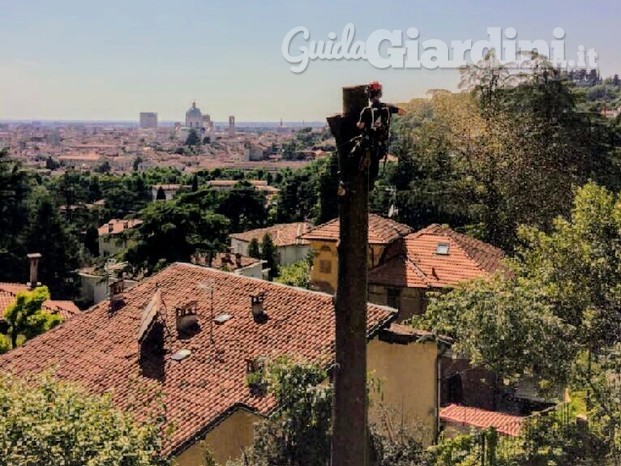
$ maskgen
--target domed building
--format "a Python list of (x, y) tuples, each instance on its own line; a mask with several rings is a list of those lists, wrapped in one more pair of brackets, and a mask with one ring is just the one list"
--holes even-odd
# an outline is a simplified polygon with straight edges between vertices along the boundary
[(203, 126), (203, 116), (200, 110), (196, 105), (196, 102), (193, 102), (191, 108), (186, 112), (185, 125), (190, 128), (197, 129), (201, 129)]

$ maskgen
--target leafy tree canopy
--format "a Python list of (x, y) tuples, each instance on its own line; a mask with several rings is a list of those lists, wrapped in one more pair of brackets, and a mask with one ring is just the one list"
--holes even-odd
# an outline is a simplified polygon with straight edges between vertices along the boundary
[(161, 432), (162, 422), (158, 419), (142, 425), (137, 424), (132, 417), (117, 410), (112, 406), (110, 398), (88, 395), (73, 386), (55, 381), (49, 376), (23, 381), (8, 375), (0, 375), (0, 404), (2, 411), (0, 418), (0, 466), (27, 466), (37, 464), (55, 466), (106, 466), (113, 465), (140, 466), (163, 466), (171, 464), (160, 457), (162, 442)]
[(59, 324), (63, 320), (58, 314), (51, 314), (42, 309), (43, 303), (51, 297), (47, 287), (42, 287), (38, 287), (31, 291), (24, 291), (17, 293), (15, 302), (8, 306), (5, 312), (4, 318), (8, 325), (8, 330), (7, 334), (10, 338), (12, 349), (18, 346), (18, 339), (21, 335), (24, 339), (30, 339), (42, 333)]

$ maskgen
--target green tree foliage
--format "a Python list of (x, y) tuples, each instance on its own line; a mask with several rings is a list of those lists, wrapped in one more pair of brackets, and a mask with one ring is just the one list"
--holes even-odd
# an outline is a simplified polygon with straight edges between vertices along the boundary
[(259, 242), (256, 238), (252, 238), (249, 244), (248, 249), (248, 256), (254, 258), (260, 259), (261, 257), (260, 247)]
[(190, 147), (195, 146), (199, 146), (201, 143), (200, 137), (195, 129), (191, 129), (186, 139), (185, 145), (190, 146)]
[(229, 223), (227, 217), (208, 211), (202, 210), (198, 205), (182, 203), (175, 201), (161, 201), (150, 205), (140, 213), (143, 223), (139, 228), (139, 235), (137, 243), (126, 252), (126, 259), (138, 270), (143, 270), (149, 273), (159, 270), (163, 265), (177, 261), (189, 262), (192, 255), (198, 251), (210, 251), (213, 247), (215, 239), (218, 244), (223, 244), (226, 238)]
[(454, 352), (470, 358), (474, 365), (484, 365), (508, 381), (514, 381), (523, 376), (535, 376), (565, 382), (574, 348), (567, 340), (571, 329), (556, 316), (541, 291), (534, 287), (517, 283), (513, 280), (498, 277), (490, 281), (481, 279), (458, 286), (446, 295), (432, 295), (425, 315), (417, 324), (429, 327), (441, 334), (447, 334), (455, 339)]
[(610, 142), (614, 136), (610, 124), (598, 116), (578, 111), (576, 96), (568, 82), (544, 60), (535, 57), (536, 69), (529, 75), (514, 75), (488, 57), (487, 63), (464, 70), (462, 84), (469, 91), (458, 94), (437, 91), (430, 99), (413, 101), (409, 106), (410, 114), (395, 123), (396, 140), (392, 149), (400, 157), (397, 170), (388, 172), (385, 184), (397, 186), (397, 205), (401, 220), (417, 228), (428, 224), (429, 220), (444, 222), (473, 231), (486, 241), (510, 251), (517, 245), (517, 227), (523, 224), (549, 231), (555, 217), (569, 214), (574, 188), (585, 183), (589, 178), (611, 186), (618, 184), (619, 172), (618, 153)]
[(269, 363), (264, 372), (264, 376), (268, 392), (275, 398), (279, 408), (274, 414), (256, 427), (254, 447), (246, 454), (246, 460), (229, 464), (260, 466), (276, 465), (283, 466), (324, 466), (329, 463), (332, 395), (332, 387), (321, 383), (328, 377), (324, 370), (307, 363), (294, 363), (284, 358)]
[(6, 150), (0, 150), (0, 281), (20, 281), (19, 277), (25, 270), (24, 250), (21, 244), (21, 235), (28, 222), (28, 208), (27, 199), (31, 190), (31, 178), (18, 162), (11, 160)]
[(78, 241), (68, 229), (50, 195), (45, 188), (40, 187), (34, 190), (29, 200), (29, 209), (30, 213), (27, 225), (23, 234), (23, 257), (28, 252), (39, 252), (43, 254), (39, 267), (39, 280), (47, 285), (55, 298), (72, 298), (75, 293), (75, 283), (71, 280), (80, 264)]
[(139, 170), (140, 166), (140, 164), (144, 162), (144, 159), (140, 156), (136, 156), (138, 157), (135, 157), (132, 163), (132, 167), (135, 172)]
[(156, 200), (166, 200), (166, 195), (164, 189), (160, 186), (157, 191), (156, 198)]
[(267, 219), (266, 199), (265, 195), (257, 190), (246, 181), (240, 181), (230, 191), (221, 193), (214, 203), (214, 212), (227, 216), (230, 221), (231, 232), (238, 232), (245, 231), (265, 226)]
[(317, 217), (314, 220), (316, 224), (321, 224), (338, 217), (338, 199), (336, 192), (339, 183), (338, 168), (338, 158), (335, 150), (327, 161), (322, 164), (319, 169), (318, 190), (319, 188), (318, 209)]
[[(516, 365), (526, 368), (527, 358), (541, 358), (536, 353), (553, 351), (556, 356), (549, 360), (563, 369), (560, 373), (544, 361), (531, 361), (531, 367), (539, 367), (543, 373), (560, 376), (567, 368), (569, 354), (585, 349), (595, 354), (605, 354), (612, 345), (621, 340), (619, 303), (621, 299), (621, 214), (619, 197), (591, 183), (578, 190), (570, 220), (557, 217), (552, 233), (547, 233), (531, 228), (524, 228), (519, 232), (524, 243), (511, 265), (513, 276), (467, 283), (446, 294), (436, 296), (429, 304), (427, 315), (421, 322), (459, 338), (458, 347), (462, 347), (479, 362), (492, 365), (495, 370), (502, 371), (504, 366), (510, 371), (521, 372)], [(498, 364), (495, 354), (507, 359)]]
[(621, 343), (617, 342), (614, 346), (589, 364), (583, 364), (579, 369), (579, 379), (584, 380), (589, 397), (587, 401), (591, 408), (589, 414), (591, 419), (590, 428), (594, 439), (598, 442), (597, 446), (601, 457), (606, 458), (607, 463), (602, 462), (602, 464), (621, 464), (621, 385), (618, 380), (621, 373)]
[(281, 190), (278, 200), (274, 221), (278, 223), (287, 223), (312, 219), (319, 223), (335, 218), (338, 214), (338, 200), (335, 195), (338, 187), (338, 163), (335, 155), (329, 158), (323, 158), (301, 169), (294, 172), (288, 169), (277, 174), (278, 186)]
[(45, 465), (56, 466), (75, 465), (104, 466), (115, 465), (138, 466), (163, 466), (171, 463), (159, 457), (162, 446), (162, 420), (158, 419), (140, 425), (130, 416), (119, 411), (113, 407), (110, 398), (89, 395), (70, 385), (54, 381), (48, 376), (26, 381), (22, 381), (7, 375), (0, 375), (0, 404), (2, 408), (0, 419), (0, 466), (14, 466)]
[(321, 145), (324, 141), (330, 137), (329, 131), (325, 129), (318, 131), (314, 131), (311, 127), (301, 129), (296, 133), (294, 138), (282, 144), (282, 157), (286, 160), (294, 160), (303, 159), (302, 151), (313, 149)]
[(497, 278), (491, 282), (475, 281), (433, 298), (428, 306), (427, 315), (417, 322), (441, 333), (447, 333), (457, 338), (456, 349), (481, 364), (504, 376), (508, 381), (519, 379), (523, 375), (535, 376), (544, 388), (552, 383), (569, 383), (575, 390), (586, 391), (592, 432), (608, 454), (617, 455), (621, 452), (618, 379), (621, 366), (619, 351), (621, 332), (621, 199), (604, 188), (590, 183), (577, 191), (571, 216), (554, 220), (552, 231), (546, 233), (531, 227), (519, 230), (523, 244), (511, 264), (511, 275)]
[(111, 169), (110, 161), (106, 160), (105, 160), (94, 168), (94, 171), (98, 173), (110, 173)]
[[(253, 383), (260, 383), (264, 385), (268, 394), (274, 397), (278, 407), (271, 416), (255, 427), (255, 443), (243, 456), (240, 460), (228, 462), (226, 466), (324, 466), (330, 463), (330, 439), (333, 389), (331, 385), (325, 383), (328, 377), (327, 373), (317, 366), (301, 361), (294, 361), (284, 357), (267, 363), (266, 367), (252, 379)], [(427, 455), (414, 436), (414, 430), (391, 418), (389, 422), (382, 422), (371, 427), (371, 437), (370, 466), (432, 466), (427, 460)]]
[(483, 465), (506, 466), (613, 466), (617, 466), (619, 458), (612, 455), (585, 422), (576, 420), (566, 407), (557, 410), (534, 414), (523, 421), (520, 434), (516, 437), (501, 437), (493, 428), (452, 437), (441, 437), (437, 445), (429, 449), (430, 464), (441, 466), (464, 466)]
[(42, 333), (59, 324), (63, 320), (58, 314), (51, 314), (42, 309), (42, 305), (50, 296), (48, 288), (44, 286), (38, 287), (31, 291), (23, 291), (18, 293), (14, 302), (6, 309), (4, 317), (8, 325), (8, 336), (10, 340), (12, 349), (18, 346), (18, 339), (21, 335), (25, 340), (30, 339)]
[(46, 169), (50, 170), (54, 170), (60, 167), (60, 163), (53, 159), (52, 156), (48, 156), (46, 160), (46, 164), (45, 165)]
[(595, 352), (606, 349), (615, 342), (621, 341), (621, 311), (619, 305), (621, 301), (621, 198), (590, 182), (577, 192), (570, 219), (557, 218), (553, 231), (548, 234), (529, 228), (522, 229), (521, 235), (526, 245), (519, 251), (519, 273), (533, 283), (539, 283), (560, 318), (576, 329), (576, 337), (581, 345)]
[(269, 275), (270, 281), (279, 275), (279, 267), (278, 252), (274, 244), (271, 236), (267, 232), (263, 237), (261, 243), (261, 259), (266, 260), (266, 267), (270, 269), (269, 271)]
[(280, 267), (279, 276), (274, 280), (278, 283), (301, 288), (309, 288), (310, 278), (310, 264), (308, 260), (303, 260), (289, 265), (282, 266)]

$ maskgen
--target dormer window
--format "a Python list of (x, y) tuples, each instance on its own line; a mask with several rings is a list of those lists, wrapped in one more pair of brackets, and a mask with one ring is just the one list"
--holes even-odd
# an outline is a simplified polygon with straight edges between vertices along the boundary
[(437, 247), (436, 248), (436, 254), (439, 255), (449, 255), (449, 251), (450, 245), (449, 243), (438, 243)]

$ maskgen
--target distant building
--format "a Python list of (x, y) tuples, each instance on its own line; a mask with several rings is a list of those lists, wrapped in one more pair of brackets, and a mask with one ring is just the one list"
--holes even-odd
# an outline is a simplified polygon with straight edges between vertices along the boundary
[[(244, 180), (257, 190), (265, 194), (269, 204), (280, 191), (279, 189), (267, 184), (267, 181), (263, 180)], [(210, 189), (221, 191), (231, 191), (241, 182), (238, 180), (213, 180), (206, 183)]]
[(200, 110), (196, 105), (196, 102), (193, 102), (191, 108), (187, 110), (185, 120), (185, 126), (193, 129), (200, 130), (203, 126), (203, 116)]
[(299, 223), (279, 224), (265, 228), (256, 229), (241, 233), (237, 233), (229, 235), (231, 242), (231, 252), (247, 256), (250, 243), (255, 238), (260, 244), (265, 234), (270, 235), (277, 251), (279, 265), (288, 265), (306, 259), (311, 251), (310, 244), (308, 241), (298, 238), (311, 229), (311, 225), (306, 222), (297, 222)]
[(219, 252), (214, 255), (210, 261), (206, 254), (195, 254), (191, 259), (193, 264), (209, 267), (247, 277), (262, 279), (266, 278), (264, 275), (263, 266), (266, 261), (242, 255), (239, 253)]
[(230, 136), (234, 136), (235, 134), (235, 116), (231, 115), (233, 116), (229, 116), (229, 124), (228, 131)]
[(103, 161), (103, 157), (99, 154), (93, 151), (88, 152), (75, 152), (62, 155), (58, 157), (61, 166), (66, 167), (70, 166), (76, 168), (92, 169), (102, 161)]
[[(122, 275), (123, 269), (127, 266), (126, 262), (120, 263), (116, 263), (112, 258), (106, 262), (104, 270), (100, 270), (94, 267), (89, 267), (78, 270), (80, 296), (81, 302), (92, 306), (108, 298), (110, 284), (117, 280), (117, 276)], [(125, 290), (129, 290), (138, 284), (138, 282), (124, 278), (123, 285)]]
[(621, 106), (620, 106), (616, 108), (604, 108), (601, 113), (601, 114), (607, 118), (613, 119), (618, 117), (621, 113)]
[(451, 288), (466, 281), (479, 278), (490, 278), (497, 272), (502, 271), (503, 251), (493, 246), (436, 224), (433, 224), (423, 229), (400, 238), (386, 249), (379, 265), (368, 272), (368, 295), (369, 301), (377, 304), (390, 306), (400, 311), (399, 320), (406, 319), (425, 312), (426, 292)]
[[(340, 231), (340, 223), (338, 218), (321, 225), (300, 236), (302, 240), (310, 241), (313, 254), (313, 265), (311, 273), (311, 284), (315, 289), (333, 294), (337, 287), (338, 257), (338, 246)], [(402, 224), (375, 214), (369, 214), (368, 248), (368, 265), (370, 269), (379, 265), (387, 247), (392, 243), (413, 231), (409, 226)]]
[(153, 201), (158, 200), (157, 196), (160, 189), (163, 191), (165, 199), (160, 200), (171, 200), (181, 188), (185, 186), (178, 184), (161, 184), (163, 185), (157, 184), (152, 186), (152, 197)]
[(158, 124), (158, 114), (153, 112), (141, 112), (140, 115), (140, 128), (145, 129), (157, 128)]
[(136, 219), (125, 220), (113, 219), (98, 228), (98, 232), (99, 254), (105, 257), (111, 256), (131, 245), (131, 241), (124, 233), (142, 224), (142, 220)]

